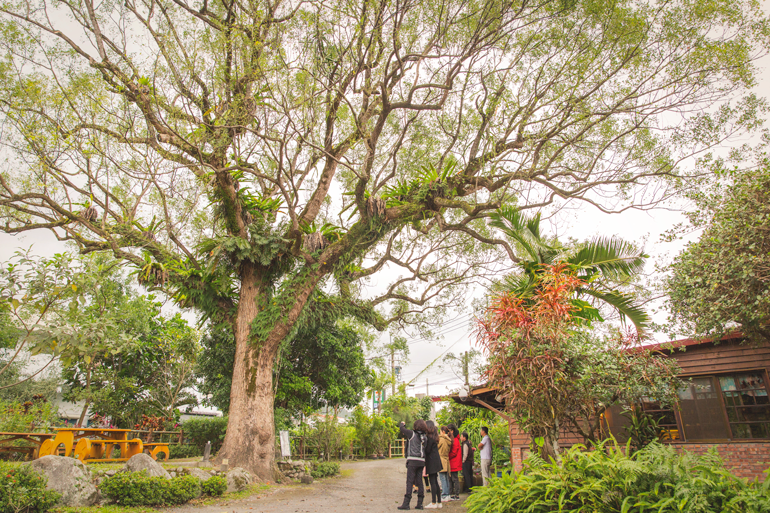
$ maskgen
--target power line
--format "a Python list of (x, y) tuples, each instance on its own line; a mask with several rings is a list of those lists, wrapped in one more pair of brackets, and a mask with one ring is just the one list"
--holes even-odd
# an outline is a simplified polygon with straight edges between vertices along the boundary
[[(434, 337), (445, 334), (454, 330), (463, 325), (463, 323), (471, 320), (471, 316), (469, 314), (465, 316), (451, 322), (444, 326), (438, 331), (434, 335)], [(427, 339), (423, 338), (409, 341), (406, 346), (410, 346), (420, 342), (427, 341), (431, 341), (435, 339)], [(365, 360), (370, 360), (384, 357), (390, 355), (390, 352), (365, 358)]]

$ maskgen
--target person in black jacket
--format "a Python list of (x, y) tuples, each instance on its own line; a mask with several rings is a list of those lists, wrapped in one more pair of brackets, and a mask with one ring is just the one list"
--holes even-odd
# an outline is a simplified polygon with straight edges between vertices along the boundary
[(423, 510), (424, 491), (422, 478), (422, 474), (425, 463), (425, 450), (427, 426), (424, 420), (419, 419), (414, 422), (413, 430), (407, 429), (403, 421), (400, 425), (400, 433), (402, 437), (406, 439), (406, 460), (407, 474), (406, 491), (403, 504), (397, 508), (400, 510), (409, 510), (412, 495), (413, 485), (417, 485), (417, 491), (418, 501), (415, 509)]
[(438, 443), (439, 437), (437, 428), (433, 421), (426, 421), (427, 429), (426, 436), (426, 463), (425, 472), (428, 476), (430, 484), (430, 488), (432, 499), (431, 503), (426, 506), (426, 509), (433, 509), (442, 508), (441, 499), (442, 492), (438, 483), (438, 473), (442, 468), (441, 460), (438, 449)]
[(461, 436), (463, 456), (462, 471), (464, 480), (463, 493), (470, 493), (470, 488), (474, 486), (473, 479), (473, 471), (474, 453), (475, 449), (471, 444), (469, 440), (469, 436), (467, 432), (463, 432)]

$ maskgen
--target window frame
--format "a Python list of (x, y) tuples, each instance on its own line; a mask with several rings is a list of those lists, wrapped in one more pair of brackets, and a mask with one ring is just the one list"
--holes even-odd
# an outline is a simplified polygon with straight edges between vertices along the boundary
[[(724, 439), (703, 439), (691, 440), (688, 438), (686, 430), (682, 428), (683, 424), (680, 413), (679, 401), (677, 401), (674, 410), (677, 423), (680, 427), (680, 432), (684, 436), (680, 436), (680, 440), (664, 441), (664, 443), (715, 443), (734, 442), (751, 443), (755, 442), (770, 441), (770, 437), (766, 438), (735, 438), (725, 402), (724, 393), (721, 388), (719, 377), (739, 374), (756, 373), (761, 373), (764, 377), (764, 388), (770, 398), (770, 375), (767, 367), (761, 367), (750, 369), (738, 369), (716, 372), (708, 374), (696, 373), (679, 375), (678, 377), (685, 379), (698, 378), (707, 378), (711, 380), (713, 389), (718, 391), (718, 396), (724, 419), (730, 434), (730, 438)], [(741, 424), (739, 421), (735, 424)]]

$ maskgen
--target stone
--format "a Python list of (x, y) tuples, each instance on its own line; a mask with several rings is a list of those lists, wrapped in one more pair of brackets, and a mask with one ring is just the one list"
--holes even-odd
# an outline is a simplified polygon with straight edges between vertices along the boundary
[(197, 468), (190, 468), (186, 470), (186, 474), (193, 476), (197, 478), (202, 481), (205, 481), (212, 477), (208, 472), (201, 470)]
[(116, 470), (109, 470), (105, 472), (105, 476), (110, 477), (111, 477), (117, 474), (119, 472)]
[(236, 467), (227, 472), (227, 481), (228, 485), (227, 492), (232, 492), (241, 491), (247, 488), (253, 481), (253, 476), (246, 470), (240, 467)]
[(92, 481), (91, 473), (84, 464), (77, 459), (50, 455), (38, 459), (30, 463), (32, 469), (48, 478), (47, 489), (57, 491), (62, 495), (59, 504), (69, 507), (87, 507), (97, 504), (101, 498), (97, 488)]
[(165, 479), (171, 479), (170, 474), (158, 463), (146, 454), (143, 453), (132, 456), (127, 462), (125, 467), (127, 471), (136, 472), (144, 470), (150, 476), (154, 476), (161, 477)]
[(177, 472), (173, 471), (172, 471), (170, 472), (169, 473), (170, 477), (173, 478), (177, 477)]
[(314, 479), (313, 478), (310, 474), (303, 474), (300, 480), (302, 484), (313, 484)]
[(204, 449), (203, 458), (203, 462), (208, 462), (210, 458), (211, 448), (211, 442), (207, 441), (205, 446)]

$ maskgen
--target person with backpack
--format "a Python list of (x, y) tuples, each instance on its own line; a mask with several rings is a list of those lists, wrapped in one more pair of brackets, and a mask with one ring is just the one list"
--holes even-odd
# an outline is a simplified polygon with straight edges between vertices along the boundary
[(484, 426), (480, 429), (482, 440), (478, 447), (480, 450), (480, 456), (481, 470), (483, 482), (483, 486), (488, 486), (488, 481), (490, 476), (490, 472), (492, 460), (492, 443), (490, 438), (488, 435), (488, 428)]
[(419, 419), (414, 422), (412, 430), (406, 428), (405, 423), (401, 421), (400, 428), (400, 434), (406, 441), (406, 465), (407, 469), (406, 492), (403, 504), (396, 509), (403, 510), (409, 510), (413, 489), (413, 485), (417, 485), (417, 492), (418, 502), (414, 509), (423, 510), (424, 491), (422, 478), (422, 474), (425, 463), (425, 454), (427, 426), (424, 420)]

